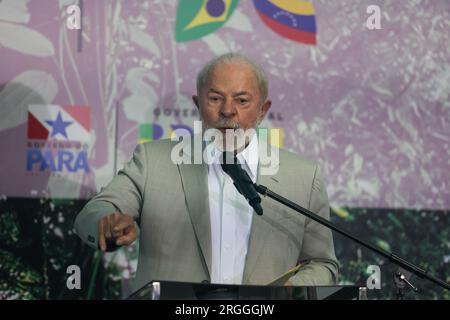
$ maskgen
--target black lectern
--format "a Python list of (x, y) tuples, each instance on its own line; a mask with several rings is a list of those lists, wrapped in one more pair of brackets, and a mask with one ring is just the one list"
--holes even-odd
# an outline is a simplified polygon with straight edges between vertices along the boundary
[(162, 281), (152, 281), (126, 298), (132, 300), (356, 300), (367, 299), (367, 289), (364, 287), (352, 286), (294, 286), (290, 287), (280, 286), (237, 285), (210, 284)]

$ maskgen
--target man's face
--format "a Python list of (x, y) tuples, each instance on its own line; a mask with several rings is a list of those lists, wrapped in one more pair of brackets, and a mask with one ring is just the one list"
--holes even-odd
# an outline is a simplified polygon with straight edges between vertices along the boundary
[(240, 128), (245, 130), (256, 127), (264, 118), (271, 105), (271, 100), (262, 101), (262, 99), (256, 76), (250, 67), (242, 63), (222, 63), (216, 66), (212, 71), (202, 89), (200, 89), (199, 96), (193, 96), (193, 100), (199, 110), (201, 118), (206, 128), (218, 128), (224, 135), (226, 129), (236, 129)]

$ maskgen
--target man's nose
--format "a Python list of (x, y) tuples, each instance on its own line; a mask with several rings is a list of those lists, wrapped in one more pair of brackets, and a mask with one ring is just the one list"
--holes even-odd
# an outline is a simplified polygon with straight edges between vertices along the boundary
[(222, 106), (220, 112), (222, 116), (228, 118), (233, 117), (236, 113), (236, 108), (234, 104), (232, 99), (228, 100), (226, 100)]

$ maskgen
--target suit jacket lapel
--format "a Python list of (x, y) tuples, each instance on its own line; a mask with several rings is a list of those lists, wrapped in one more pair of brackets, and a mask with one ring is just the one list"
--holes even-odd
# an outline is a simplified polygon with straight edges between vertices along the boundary
[(202, 253), (205, 264), (210, 278), (211, 272), (212, 257), (211, 248), (211, 231), (209, 209), (208, 191), (207, 172), (207, 164), (204, 163), (200, 164), (179, 164), (178, 166), (181, 177), (183, 190), (185, 195), (186, 202), (188, 210), (197, 240)]
[[(248, 283), (250, 275), (251, 275), (258, 261), (261, 257), (262, 250), (265, 246), (268, 238), (273, 229), (270, 222), (277, 219), (278, 217), (275, 212), (266, 205), (270, 199), (261, 195), (261, 203), (263, 210), (263, 215), (260, 216), (253, 212), (252, 224), (244, 272), (243, 279), (243, 283)], [(258, 167), (257, 183), (272, 189), (279, 183), (280, 177), (277, 175), (273, 175), (269, 176), (260, 174), (260, 171)]]

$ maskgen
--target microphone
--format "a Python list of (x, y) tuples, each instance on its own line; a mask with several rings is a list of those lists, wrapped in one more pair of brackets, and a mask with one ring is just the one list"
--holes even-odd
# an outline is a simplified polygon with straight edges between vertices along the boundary
[[(260, 204), (262, 199), (259, 196), (251, 179), (247, 173), (241, 166), (238, 161), (235, 155), (227, 152), (224, 152), (222, 156), (222, 161), (221, 165), (224, 172), (230, 176), (233, 181), (234, 185), (239, 192), (244, 196), (255, 211), (259, 215), (263, 215), (263, 210)], [(233, 159), (233, 164), (227, 163), (226, 159)]]

